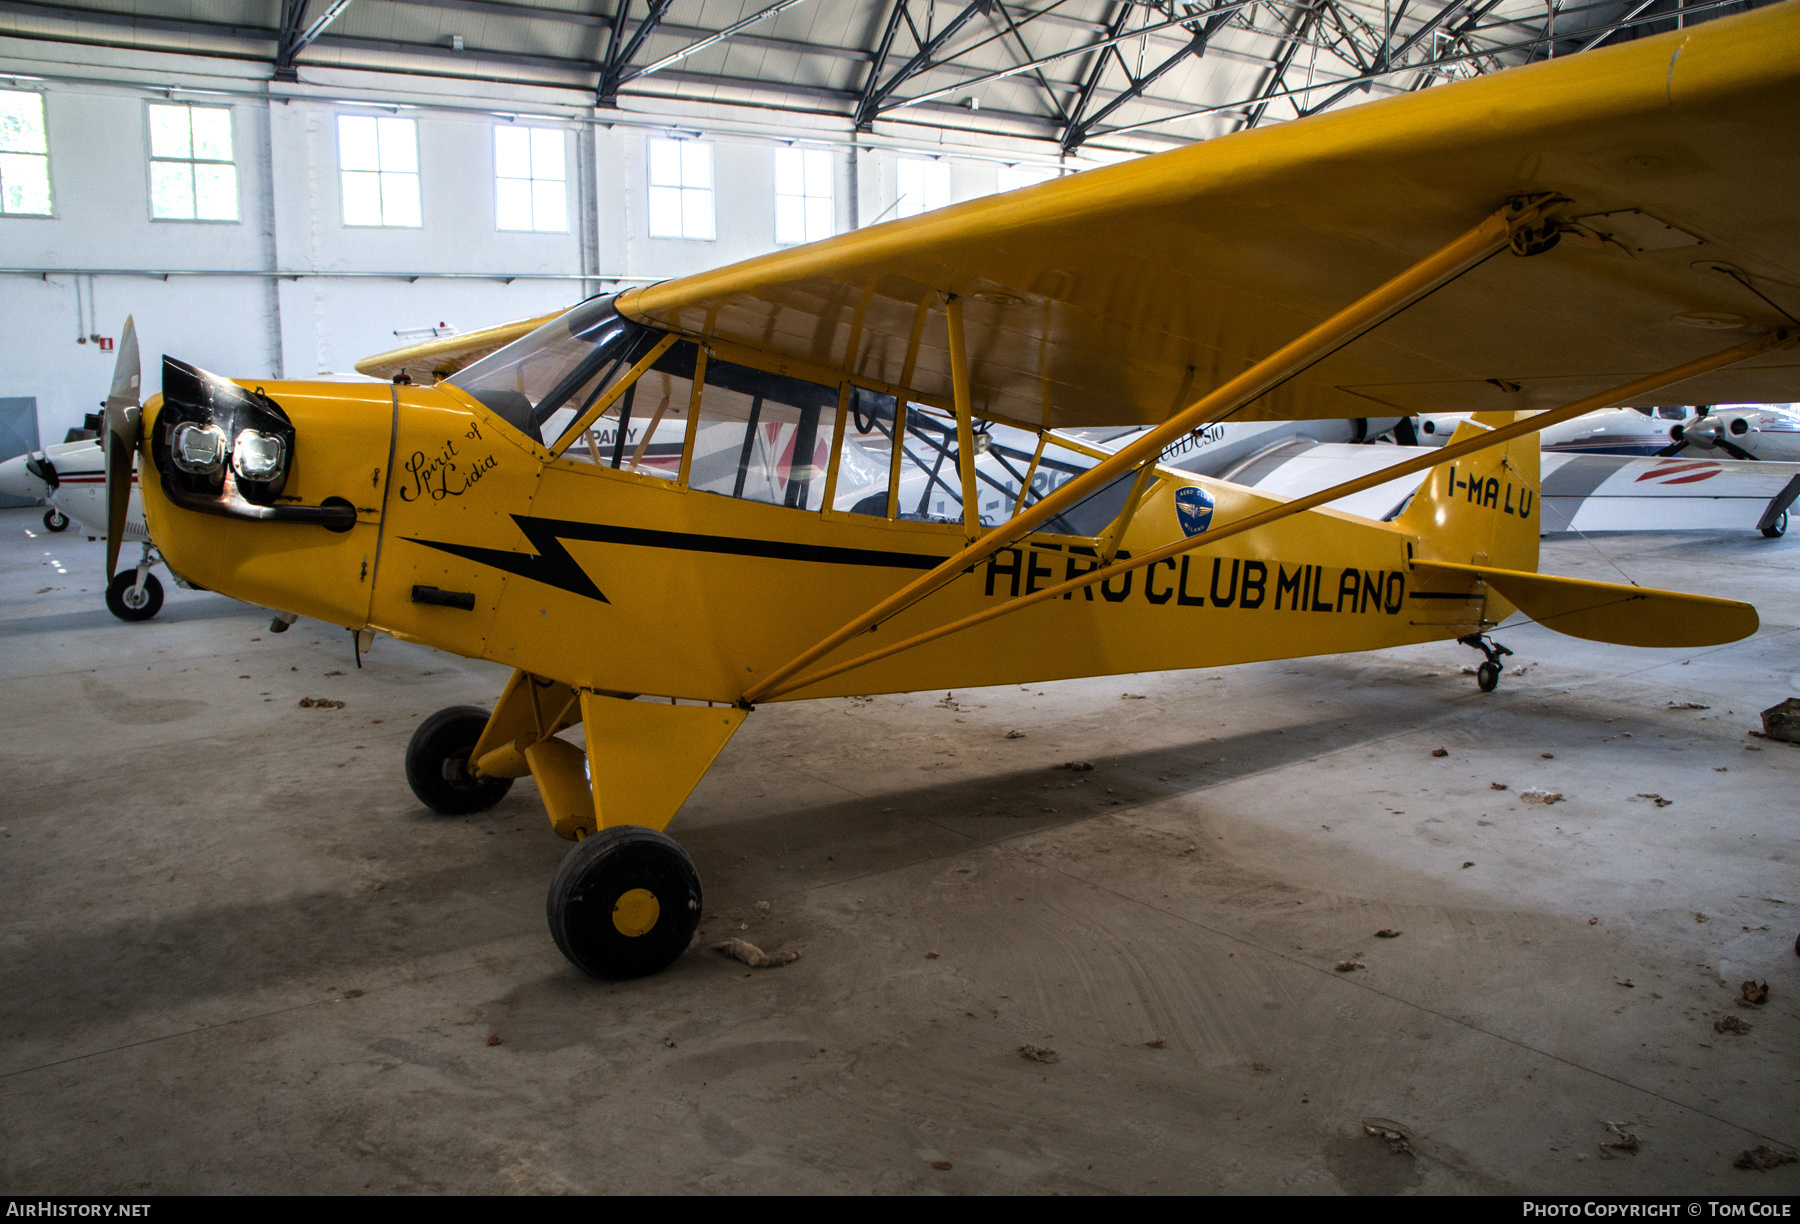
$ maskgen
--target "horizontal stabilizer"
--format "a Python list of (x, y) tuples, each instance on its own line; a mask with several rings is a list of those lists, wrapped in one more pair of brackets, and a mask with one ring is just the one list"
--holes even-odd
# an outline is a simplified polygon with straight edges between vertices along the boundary
[(1436, 561), (1416, 561), (1415, 567), (1477, 574), (1528, 617), (1563, 634), (1588, 640), (1640, 647), (1697, 647), (1725, 644), (1755, 633), (1760, 623), (1754, 607), (1743, 602), (1698, 595), (1497, 568)]

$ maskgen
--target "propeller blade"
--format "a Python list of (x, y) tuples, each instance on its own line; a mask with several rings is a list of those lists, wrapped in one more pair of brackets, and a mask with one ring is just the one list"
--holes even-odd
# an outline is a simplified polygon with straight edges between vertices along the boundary
[(1716, 441), (1716, 445), (1727, 452), (1731, 456), (1736, 459), (1743, 460), (1756, 461), (1756, 456), (1732, 442), (1722, 437)]
[(1655, 452), (1655, 457), (1673, 457), (1680, 454), (1689, 444), (1688, 439), (1683, 437), (1670, 445)]
[(129, 504), (134, 456), (138, 440), (140, 383), (141, 375), (134, 321), (129, 315), (121, 335), (112, 384), (104, 404), (106, 429), (104, 450), (107, 476), (107, 542), (106, 571), (109, 581), (115, 573)]

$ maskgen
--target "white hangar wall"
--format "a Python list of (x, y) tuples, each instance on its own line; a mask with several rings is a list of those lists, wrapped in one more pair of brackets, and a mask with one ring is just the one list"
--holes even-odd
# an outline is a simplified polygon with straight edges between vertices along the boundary
[[(266, 65), (0, 38), (0, 89), (34, 91), (44, 98), (52, 215), (0, 215), (0, 396), (36, 396), (42, 442), (60, 441), (105, 395), (115, 355), (77, 337), (117, 337), (127, 313), (137, 320), (147, 394), (159, 388), (163, 353), (233, 377), (271, 378), (350, 374), (357, 359), (409, 342), (395, 332), (447, 323), (464, 330), (550, 311), (597, 292), (720, 266), (775, 249), (775, 150), (790, 146), (826, 150), (831, 158), (835, 233), (895, 216), (899, 159), (925, 156), (947, 167), (950, 200), (993, 193), (1010, 166), (1049, 175), (1059, 168), (1040, 145), (941, 134), (924, 128), (916, 145), (856, 137), (843, 120), (710, 104), (628, 100), (629, 111), (594, 111), (569, 91), (444, 81), (406, 75), (303, 69), (301, 85), (271, 86)], [(167, 102), (230, 107), (238, 193), (238, 221), (152, 220), (148, 106)], [(416, 123), (420, 223), (415, 227), (345, 225), (337, 144), (337, 116), (407, 117)], [(496, 216), (494, 128), (514, 121), (564, 132), (567, 232), (500, 231)], [(712, 145), (716, 234), (710, 239), (650, 237), (649, 141), (671, 135)]]

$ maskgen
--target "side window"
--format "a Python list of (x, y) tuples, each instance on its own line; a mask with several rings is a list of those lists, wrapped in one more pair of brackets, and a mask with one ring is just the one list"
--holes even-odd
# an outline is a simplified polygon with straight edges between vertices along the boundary
[[(691, 406), (692, 382), (697, 353), (695, 344), (682, 340), (672, 346), (610, 406), (568, 444), (561, 457), (576, 461), (673, 480), (679, 476)], [(599, 384), (586, 402), (590, 406), (609, 383)]]
[(810, 510), (820, 510), (835, 426), (837, 389), (804, 382), (720, 360), (707, 361), (689, 483), (690, 488), (758, 502)]

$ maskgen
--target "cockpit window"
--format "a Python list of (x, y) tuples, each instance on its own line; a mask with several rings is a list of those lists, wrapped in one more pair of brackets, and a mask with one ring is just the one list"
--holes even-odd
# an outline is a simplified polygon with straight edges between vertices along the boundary
[(658, 333), (618, 316), (611, 296), (587, 301), (518, 340), (447, 379), (536, 441), (548, 442), (591, 405), (657, 341)]

